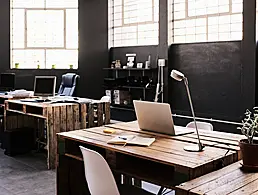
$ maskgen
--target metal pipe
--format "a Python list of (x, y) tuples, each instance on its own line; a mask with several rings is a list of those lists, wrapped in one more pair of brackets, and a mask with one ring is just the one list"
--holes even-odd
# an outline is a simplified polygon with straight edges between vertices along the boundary
[[(223, 123), (233, 125), (242, 125), (242, 123), (235, 122), (222, 120), (215, 119), (209, 118), (211, 119), (207, 118), (195, 117), (195, 119), (199, 120), (212, 122)], [(176, 114), (172, 114), (173, 117), (176, 117), (189, 119), (193, 119), (193, 117), (189, 116), (182, 115)]]

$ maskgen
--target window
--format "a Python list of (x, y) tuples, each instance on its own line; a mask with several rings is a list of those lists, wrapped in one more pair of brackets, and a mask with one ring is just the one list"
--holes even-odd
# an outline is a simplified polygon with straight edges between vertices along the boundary
[(258, 40), (258, 0), (256, 0), (256, 40)]
[[(43, 68), (52, 69), (50, 68), (65, 69), (71, 68), (78, 69), (78, 0), (11, 0), (10, 9), (11, 7), (11, 68), (33, 69), (38, 68)], [(18, 67), (14, 64), (19, 64)]]
[(109, 46), (112, 47), (132, 46), (145, 45), (157, 45), (159, 41), (159, 0), (109, 0)]
[(171, 15), (169, 16), (170, 30), (170, 36), (169, 34), (170, 43), (183, 43), (196, 42), (219, 41), (242, 40), (243, 31), (242, 29), (243, 17), (242, 19), (243, 4), (243, 0), (170, 0), (169, 7), (169, 12)]

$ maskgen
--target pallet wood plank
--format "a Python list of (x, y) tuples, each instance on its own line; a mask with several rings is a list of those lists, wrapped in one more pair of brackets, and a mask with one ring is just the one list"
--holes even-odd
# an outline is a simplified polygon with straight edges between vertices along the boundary
[(97, 126), (102, 126), (103, 124), (103, 104), (102, 103), (98, 103), (97, 106)]
[(94, 105), (90, 103), (89, 105), (88, 103), (88, 111), (87, 109), (88, 113), (88, 117), (87, 115), (88, 121), (88, 128), (94, 127)]
[(245, 172), (241, 169), (240, 161), (223, 168), (214, 172), (212, 172), (196, 179), (183, 183), (175, 188), (177, 189), (176, 194), (183, 194), (183, 193), (191, 195), (204, 194), (208, 195), (229, 194), (235, 195), (236, 194), (253, 194), (257, 193), (258, 189), (258, 173)]
[(67, 130), (67, 124), (66, 120), (67, 122), (67, 117), (66, 106), (64, 105), (62, 106), (60, 106), (60, 132), (66, 132)]
[(79, 112), (79, 105), (77, 104), (75, 105), (73, 105), (73, 116), (74, 126), (73, 130), (79, 130), (80, 128), (80, 124), (79, 117), (80, 119)]
[(54, 122), (53, 127), (53, 131), (51, 139), (50, 150), (51, 162), (50, 160), (51, 164), (51, 168), (56, 168), (56, 159), (57, 143), (57, 138), (56, 134), (59, 133), (60, 133), (60, 107), (53, 107), (53, 113), (54, 119), (53, 124)]
[(81, 104), (81, 122), (80, 120), (81, 126), (80, 124), (81, 128), (82, 129), (86, 129), (87, 126), (86, 125), (87, 111), (87, 105), (85, 104)]
[(53, 109), (52, 107), (48, 107), (47, 110), (47, 117), (48, 115), (47, 120), (47, 148), (48, 152), (47, 163), (48, 169), (54, 168), (52, 155), (54, 154), (51, 154), (52, 142), (54, 127), (54, 118)]
[(67, 122), (66, 120), (67, 124), (67, 131), (71, 131), (74, 130), (73, 121), (73, 106), (71, 105), (67, 105), (66, 108), (67, 118)]
[(105, 125), (110, 124), (110, 117), (111, 119), (110, 112), (110, 103), (109, 102), (105, 102), (105, 122), (104, 120)]

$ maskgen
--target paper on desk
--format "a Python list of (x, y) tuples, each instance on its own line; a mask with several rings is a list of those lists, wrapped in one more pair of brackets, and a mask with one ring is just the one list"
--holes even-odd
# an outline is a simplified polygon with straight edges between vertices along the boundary
[(150, 146), (155, 140), (155, 138), (144, 137), (138, 136), (129, 135), (125, 135), (123, 136), (117, 136), (108, 141), (107, 143), (110, 144), (125, 145), (123, 144), (131, 145), (146, 146)]

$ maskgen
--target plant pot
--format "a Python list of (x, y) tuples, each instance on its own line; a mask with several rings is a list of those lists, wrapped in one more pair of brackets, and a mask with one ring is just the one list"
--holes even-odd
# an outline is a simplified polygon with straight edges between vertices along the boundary
[(241, 150), (243, 161), (243, 166), (253, 168), (258, 168), (258, 154), (257, 156), (258, 150), (258, 141), (254, 140), (253, 144), (249, 144), (247, 139), (244, 139), (239, 141), (239, 145)]

